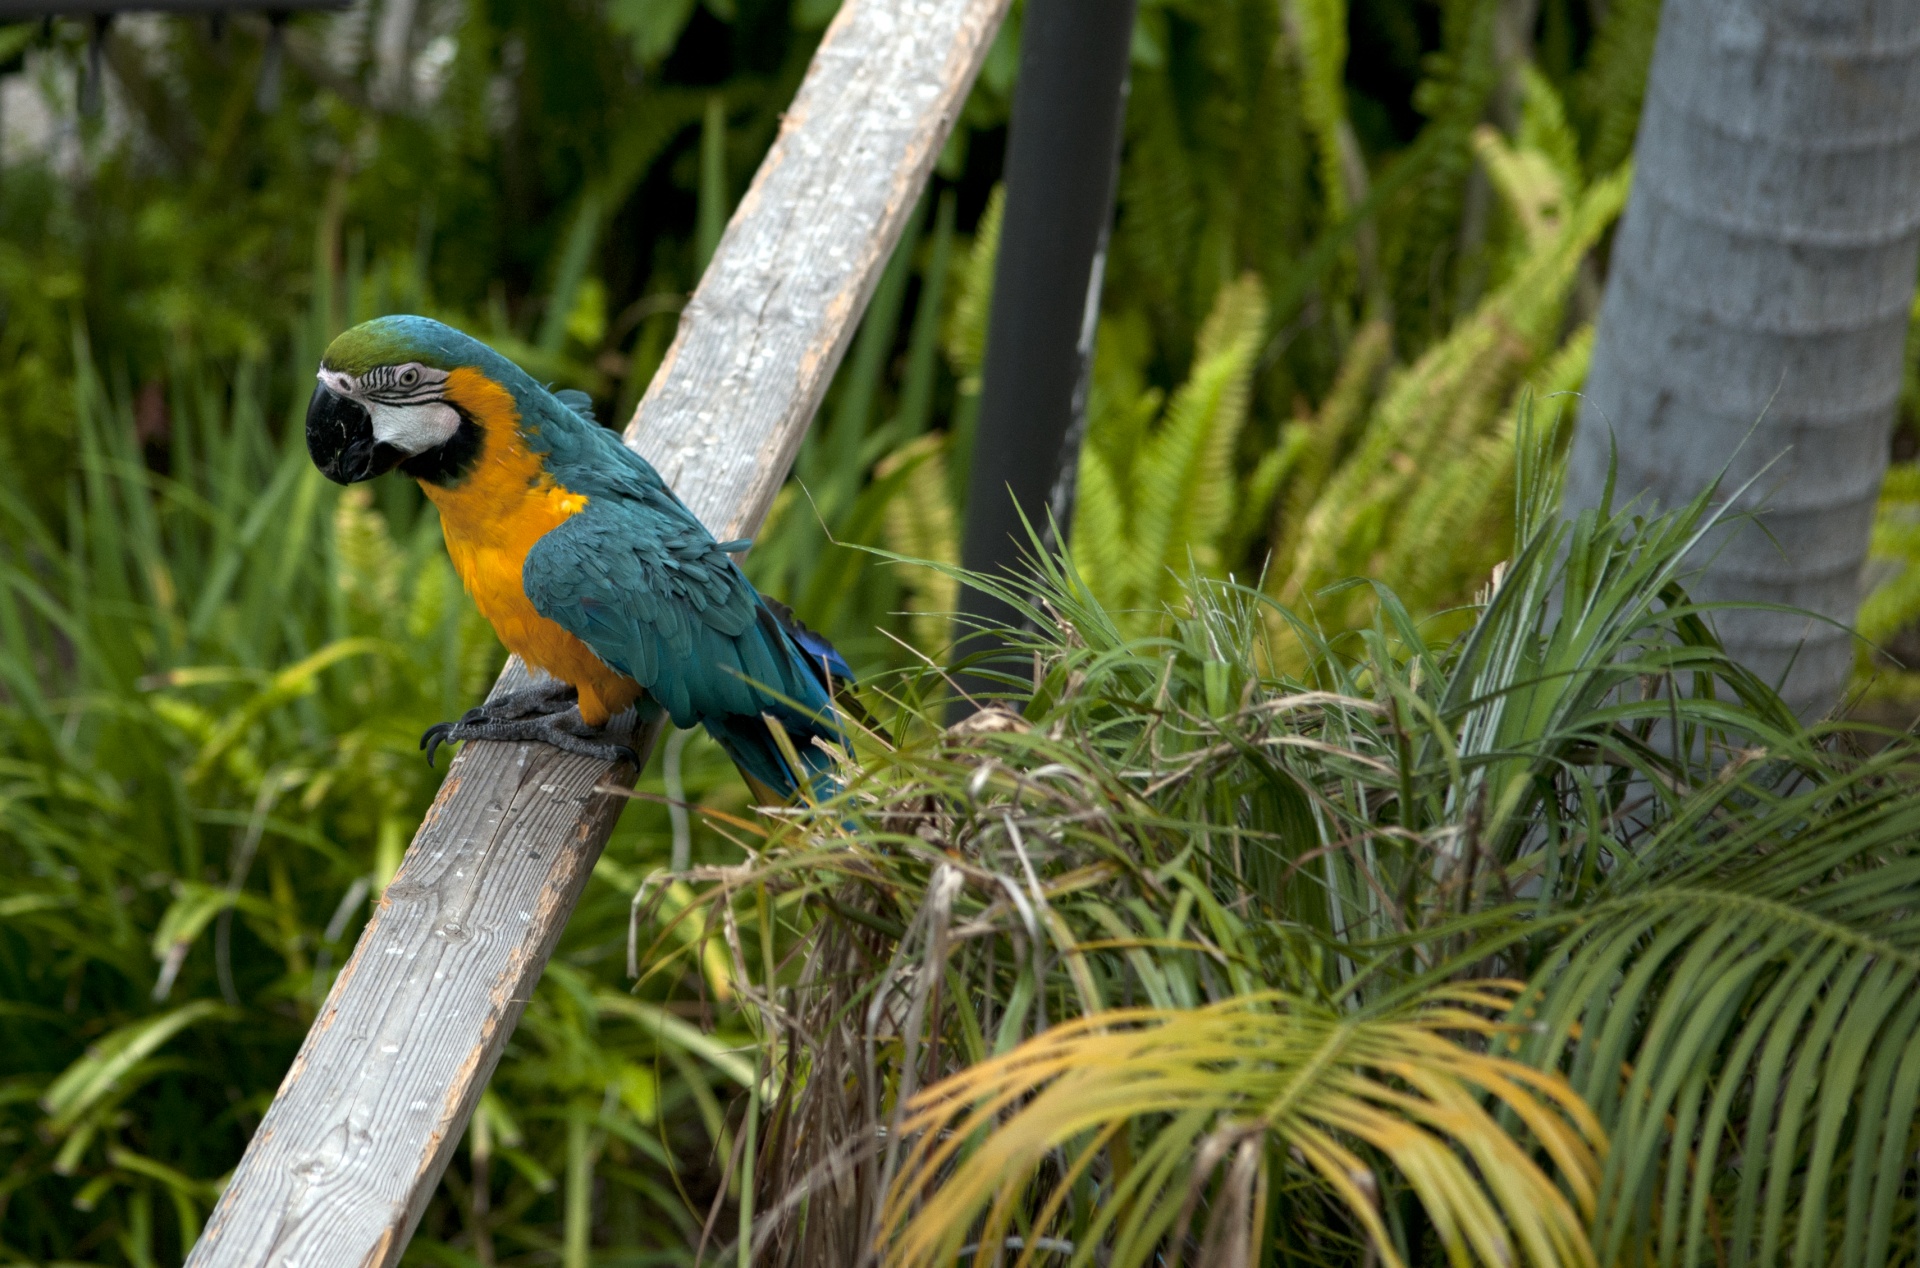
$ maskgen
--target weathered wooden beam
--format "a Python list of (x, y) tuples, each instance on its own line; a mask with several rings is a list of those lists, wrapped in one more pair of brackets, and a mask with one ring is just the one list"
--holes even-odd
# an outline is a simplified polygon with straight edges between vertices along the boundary
[[(618, 771), (538, 744), (469, 744), (461, 753), (188, 1259), (193, 1268), (326, 1268), (397, 1263), (617, 818), (623, 799), (592, 791)], [(722, 540), (750, 536), (767, 511), (985, 56), (1009, 0), (847, 0), (825, 37), (778, 136), (683, 316), (679, 334), (626, 434)], [(520, 674), (511, 666), (496, 691)]]

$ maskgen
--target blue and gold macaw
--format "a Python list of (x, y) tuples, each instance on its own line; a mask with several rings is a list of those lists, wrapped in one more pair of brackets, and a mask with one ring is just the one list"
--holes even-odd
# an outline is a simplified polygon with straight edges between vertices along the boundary
[[(719, 544), (643, 458), (594, 421), (584, 393), (549, 391), (499, 354), (460, 332), (426, 317), (402, 316), (371, 320), (340, 335), (325, 352), (307, 415), (308, 450), (322, 474), (345, 485), (397, 469), (416, 480), (438, 509), (449, 555), (469, 594), (508, 648), (557, 681), (477, 708), (458, 721), (432, 727), (421, 741), (429, 756), (445, 740), (536, 740), (608, 761), (633, 755), (602, 730), (617, 713), (649, 700), (681, 727), (704, 726), (762, 796), (790, 800), (804, 784), (818, 791), (831, 786), (832, 751), (847, 747), (832, 695), (847, 666), (830, 645), (754, 590), (730, 555), (746, 543)], [(777, 720), (804, 770), (794, 771), (766, 719)]]

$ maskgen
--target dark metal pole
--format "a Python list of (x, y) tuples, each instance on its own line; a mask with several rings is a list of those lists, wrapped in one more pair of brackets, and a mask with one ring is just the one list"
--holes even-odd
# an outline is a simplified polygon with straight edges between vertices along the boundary
[[(1084, 427), (1085, 389), (1117, 178), (1135, 0), (1028, 0), (1005, 170), (1006, 202), (987, 336), (981, 404), (970, 468), (962, 562), (967, 569), (989, 574), (1010, 572), (1032, 544), (1020, 517), (1045, 534), (1051, 509), (1064, 536), (1071, 510), (1071, 482)], [(980, 622), (1003, 628), (1019, 624), (1018, 614), (1000, 601), (969, 587), (961, 596), (962, 634)], [(992, 639), (970, 634), (956, 644), (960, 656), (977, 656), (994, 648)], [(963, 674), (959, 685), (973, 696), (996, 689), (977, 675)], [(956, 718), (974, 709), (964, 697), (953, 705)]]

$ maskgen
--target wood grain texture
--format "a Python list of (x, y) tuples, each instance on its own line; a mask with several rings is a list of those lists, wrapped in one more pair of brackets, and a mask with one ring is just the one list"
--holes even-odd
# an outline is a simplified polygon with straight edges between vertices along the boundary
[[(538, 745), (477, 743), (463, 749), (187, 1261), (194, 1268), (384, 1266), (398, 1262), (625, 803), (594, 788), (633, 774)], [(847, 0), (826, 35), (781, 131), (683, 316), (678, 336), (626, 434), (721, 539), (749, 536), (765, 516), (1007, 9), (1008, 0)], [(526, 681), (516, 661), (495, 691)]]
[(942, 147), (1008, 5), (1008, 0), (849, 0), (829, 30), (775, 142), (718, 246), (713, 266), (682, 315), (679, 333), (628, 430), (628, 437), (722, 540), (750, 535), (770, 505)]

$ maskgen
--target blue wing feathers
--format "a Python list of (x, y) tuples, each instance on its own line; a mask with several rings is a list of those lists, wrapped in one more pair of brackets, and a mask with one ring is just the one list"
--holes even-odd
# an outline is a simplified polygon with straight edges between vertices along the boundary
[[(850, 678), (844, 661), (828, 643), (759, 596), (731, 558), (640, 457), (597, 426), (608, 442), (586, 441), (594, 461), (554, 472), (560, 484), (588, 496), (588, 506), (536, 542), (523, 565), (523, 586), (535, 609), (578, 637), (613, 668), (639, 682), (680, 727), (703, 725), (747, 774), (786, 797), (796, 794), (801, 780), (821, 791), (831, 779), (831, 758), (812, 741), (845, 748), (832, 699), (832, 676)], [(790, 770), (762, 715), (776, 717), (807, 769), (799, 779)]]
[(585, 392), (573, 389), (561, 389), (552, 393), (556, 400), (588, 422), (598, 425), (593, 410), (592, 398)]

